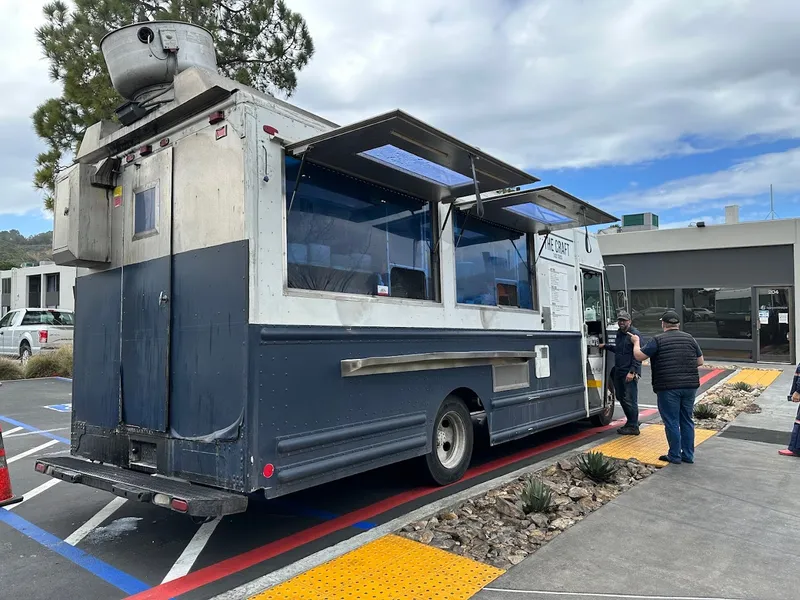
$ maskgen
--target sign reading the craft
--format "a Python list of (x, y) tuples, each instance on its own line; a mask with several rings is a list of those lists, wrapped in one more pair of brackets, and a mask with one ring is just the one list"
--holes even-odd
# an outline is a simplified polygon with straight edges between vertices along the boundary
[(574, 261), (572, 241), (551, 234), (544, 239), (542, 243), (540, 257), (559, 262), (572, 265)]

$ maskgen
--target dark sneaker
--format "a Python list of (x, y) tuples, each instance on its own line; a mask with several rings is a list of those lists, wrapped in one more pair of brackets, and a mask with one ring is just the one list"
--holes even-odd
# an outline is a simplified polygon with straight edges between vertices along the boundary
[(625, 425), (616, 430), (619, 435), (639, 435), (640, 431), (638, 426)]
[(668, 462), (672, 464), (681, 464), (681, 460), (675, 461), (671, 459), (666, 455), (661, 455), (663, 456), (659, 456), (659, 460), (664, 462)]
[(681, 461), (684, 463), (690, 464), (694, 464), (694, 460), (687, 459), (687, 458), (682, 456)]

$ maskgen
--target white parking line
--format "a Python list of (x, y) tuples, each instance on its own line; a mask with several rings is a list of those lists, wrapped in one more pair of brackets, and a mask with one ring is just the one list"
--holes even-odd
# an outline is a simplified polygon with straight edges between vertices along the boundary
[(17, 427), (10, 429), (2, 433), (3, 437), (7, 437), (8, 436), (24, 429), (23, 427)]
[(64, 540), (68, 544), (74, 546), (78, 544), (83, 539), (94, 529), (100, 525), (104, 521), (126, 502), (126, 498), (116, 497), (68, 537)]
[(7, 511), (13, 509), (44, 492), (51, 488), (61, 481), (58, 479), (50, 479), (50, 480), (28, 492), (23, 495), (23, 499), (21, 502), (6, 507)]
[(50, 429), (33, 431), (26, 431), (22, 433), (12, 433), (24, 428), (18, 427), (8, 432), (3, 434), (4, 439), (7, 438), (13, 438), (25, 436), (30, 435), (41, 435), (41, 433), (46, 433), (60, 431), (70, 430), (70, 428), (66, 427)]
[(27, 457), (58, 443), (58, 440), (51, 440), (47, 442), (29, 450), (22, 453), (14, 456), (7, 459), (8, 464), (12, 463)]
[(168, 582), (188, 574), (198, 557), (202, 551), (221, 520), (218, 518), (211, 522), (203, 524), (198, 530), (181, 555), (161, 583)]

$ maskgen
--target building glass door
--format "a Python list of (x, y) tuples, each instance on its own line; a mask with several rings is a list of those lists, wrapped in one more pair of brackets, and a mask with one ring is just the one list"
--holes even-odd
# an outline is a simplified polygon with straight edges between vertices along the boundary
[(756, 292), (757, 296), (758, 318), (757, 324), (758, 338), (758, 360), (768, 362), (793, 363), (792, 340), (793, 323), (790, 288), (781, 287), (773, 288), (757, 288)]

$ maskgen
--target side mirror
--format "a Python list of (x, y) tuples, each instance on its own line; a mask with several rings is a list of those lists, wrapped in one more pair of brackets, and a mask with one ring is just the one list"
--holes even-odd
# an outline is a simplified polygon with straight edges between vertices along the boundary
[(628, 300), (625, 291), (617, 291), (617, 301), (616, 303), (619, 308), (629, 312)]

